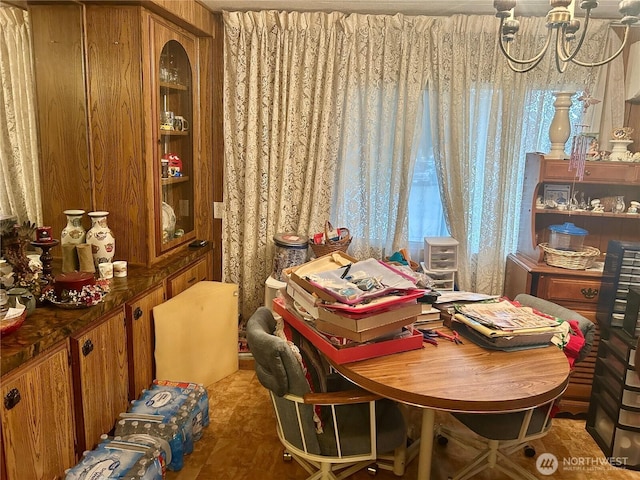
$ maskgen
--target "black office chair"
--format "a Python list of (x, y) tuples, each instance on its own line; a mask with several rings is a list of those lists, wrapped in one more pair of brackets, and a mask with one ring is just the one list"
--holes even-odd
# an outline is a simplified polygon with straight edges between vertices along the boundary
[[(290, 454), (310, 475), (308, 479), (336, 480), (345, 478), (359, 470), (376, 463), (379, 452), (387, 453), (399, 449), (399, 462), (403, 461), (402, 453), (406, 445), (406, 428), (404, 418), (396, 404), (357, 388), (339, 376), (334, 378), (326, 375), (319, 356), (313, 359), (317, 352), (307, 344), (300, 350), (276, 333), (277, 323), (270, 310), (261, 306), (247, 322), (247, 341), (255, 362), (256, 373), (261, 384), (270, 391), (277, 422), (277, 434), (285, 449), (285, 459)], [(327, 391), (345, 385), (352, 388), (348, 390)], [(404, 464), (398, 466), (400, 475), (404, 472)], [(302, 366), (307, 368), (307, 376)]]
[[(499, 470), (514, 480), (538, 480), (535, 476), (515, 462), (509, 456), (524, 449), (526, 456), (533, 457), (536, 451), (530, 446), (530, 442), (546, 435), (551, 427), (552, 411), (557, 398), (542, 405), (518, 412), (487, 414), (453, 413), (452, 415), (475, 435), (473, 436), (444, 425), (437, 426), (437, 434), (440, 444), (446, 444), (448, 438), (463, 446), (473, 446), (481, 452), (466, 466), (448, 479), (455, 480), (467, 480), (487, 468)], [(546, 314), (565, 320), (576, 320), (585, 341), (575, 358), (576, 362), (583, 360), (590, 353), (595, 335), (595, 325), (589, 320), (578, 313), (546, 300), (526, 294), (519, 294), (514, 300), (524, 306), (528, 306)]]

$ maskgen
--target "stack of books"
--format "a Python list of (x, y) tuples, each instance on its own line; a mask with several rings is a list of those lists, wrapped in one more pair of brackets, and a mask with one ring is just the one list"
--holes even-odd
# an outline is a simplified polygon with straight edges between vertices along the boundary
[(468, 337), (485, 347), (506, 350), (541, 347), (547, 346), (555, 334), (559, 332), (559, 320), (540, 313), (529, 307), (518, 306), (505, 299), (500, 301), (472, 303), (461, 305), (457, 305), (452, 326)]
[[(401, 271), (382, 263), (378, 264), (371, 259), (361, 262), (341, 252), (335, 252), (286, 271), (286, 286), (285, 303), (288, 310), (305, 320), (307, 324), (328, 341), (340, 348), (352, 347), (367, 343), (391, 341), (404, 338), (419, 337), (413, 334), (413, 325), (423, 313), (431, 320), (435, 318), (429, 303), (427, 311), (417, 300), (425, 295), (425, 290), (419, 289)], [(341, 284), (342, 274), (346, 271), (358, 279), (371, 270), (385, 274), (385, 291), (378, 295), (372, 295), (370, 290), (362, 301), (353, 301), (342, 294), (350, 286)], [(411, 342), (414, 348), (420, 348), (423, 342), (416, 340)], [(389, 284), (403, 285), (398, 288), (388, 289)], [(361, 280), (352, 282), (356, 285), (361, 284)], [(338, 293), (331, 290), (335, 288), (340, 288)], [(323, 278), (329, 278), (325, 283), (321, 283)], [(345, 275), (344, 281), (351, 278)]]
[(419, 303), (421, 309), (420, 313), (417, 317), (414, 325), (416, 328), (427, 329), (435, 328), (443, 326), (443, 320), (441, 316), (441, 311), (433, 306), (433, 304), (429, 303)]

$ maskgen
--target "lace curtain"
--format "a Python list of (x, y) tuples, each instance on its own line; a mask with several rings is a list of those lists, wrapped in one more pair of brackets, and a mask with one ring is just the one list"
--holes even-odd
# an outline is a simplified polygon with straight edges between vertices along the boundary
[[(461, 246), (460, 287), (494, 294), (502, 291), (505, 258), (515, 243), (525, 151), (533, 151), (546, 131), (528, 132), (539, 126), (545, 113), (537, 107), (545, 91), (595, 89), (599, 69), (570, 68), (562, 75), (556, 73), (550, 54), (541, 67), (525, 75), (511, 73), (496, 44), (497, 24), (493, 16), (416, 17), (330, 13), (224, 12), (225, 32), (225, 193), (223, 247), (225, 280), (240, 284), (240, 311), (245, 319), (263, 302), (264, 282), (272, 271), (273, 234), (288, 231), (305, 235), (322, 230), (325, 219), (331, 219), (335, 226), (349, 226), (354, 238), (349, 252), (359, 258), (386, 256), (407, 244), (407, 208), (413, 171), (423, 129), (424, 93), (427, 89), (433, 149), (448, 227)], [(536, 51), (546, 30), (543, 19), (522, 19), (520, 56)], [(605, 22), (593, 21), (592, 33), (585, 46), (586, 56), (592, 59), (611, 35)]]
[[(600, 69), (570, 66), (564, 74), (557, 73), (552, 53), (548, 52), (541, 65), (527, 74), (517, 74), (510, 71), (496, 42), (497, 26), (495, 17), (485, 16), (455, 16), (439, 20), (431, 31), (433, 64), (439, 66), (433, 72), (429, 90), (434, 152), (446, 217), (451, 235), (460, 242), (460, 269), (458, 279), (461, 288), (480, 292), (498, 294), (502, 292), (505, 258), (516, 242), (525, 151), (535, 151), (541, 136), (548, 136), (548, 129), (543, 131), (538, 127), (545, 122), (541, 91), (594, 91)], [(547, 30), (544, 18), (523, 18), (518, 36), (518, 47), (512, 51), (518, 57), (531, 57), (543, 43)], [(592, 21), (591, 34), (585, 42), (581, 58), (599, 58), (606, 41), (616, 42), (606, 21)], [(610, 81), (621, 78), (622, 63), (619, 59), (611, 68)], [(610, 85), (612, 90), (622, 92), (623, 84)], [(622, 121), (623, 104), (616, 104), (621, 117), (613, 122)]]
[(273, 237), (278, 232), (296, 232), (303, 236), (322, 227), (321, 222), (328, 218), (340, 135), (342, 100), (338, 93), (344, 89), (343, 31), (337, 21), (343, 15), (333, 14), (282, 13), (266, 12), (224, 13), (225, 35), (224, 112), (225, 160), (225, 196), (223, 246), (225, 280), (238, 283), (240, 291), (240, 312), (246, 320), (263, 301), (264, 283), (271, 273), (274, 252)]
[(429, 56), (427, 32), (433, 20), (421, 18), (314, 13), (263, 12), (225, 13), (225, 163), (224, 268), (225, 280), (237, 282), (241, 289), (241, 311), (245, 319), (263, 302), (263, 283), (270, 273), (273, 254), (272, 236), (277, 232), (292, 231), (305, 236), (323, 230), (325, 221), (330, 218), (336, 226), (349, 226), (355, 239), (349, 253), (365, 258), (386, 248), (399, 248), (406, 237), (406, 210), (421, 115), (421, 96), (424, 89)]
[(19, 8), (2, 5), (0, 9), (0, 76), (1, 80), (0, 97), (0, 165), (2, 173), (0, 180), (0, 215), (15, 215), (20, 223), (27, 220), (38, 224), (42, 224), (42, 215), (38, 160), (38, 148), (34, 83), (31, 55), (30, 27), (27, 12)]
[(346, 90), (340, 93), (345, 107), (331, 217), (340, 225), (348, 227), (353, 237), (349, 252), (357, 258), (381, 258), (407, 246), (408, 232), (408, 206), (413, 172), (419, 146), (423, 115), (423, 94), (431, 71), (429, 30), (435, 22), (434, 18), (423, 17), (351, 15), (344, 22), (346, 31), (345, 44), (349, 48)]

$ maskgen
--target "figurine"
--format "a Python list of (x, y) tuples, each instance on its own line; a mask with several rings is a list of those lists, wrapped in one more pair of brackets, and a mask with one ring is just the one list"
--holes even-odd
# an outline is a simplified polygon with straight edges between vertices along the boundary
[(629, 209), (628, 207), (627, 213), (632, 214), (637, 214), (639, 209), (640, 209), (640, 202), (636, 201), (631, 201), (630, 204)]
[(604, 212), (604, 207), (601, 202), (600, 199), (594, 199), (591, 201), (592, 211), (596, 213), (600, 213)]

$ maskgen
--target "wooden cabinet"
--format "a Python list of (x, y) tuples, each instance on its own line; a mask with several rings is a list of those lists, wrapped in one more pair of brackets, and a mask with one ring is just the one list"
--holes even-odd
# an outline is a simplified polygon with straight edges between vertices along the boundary
[[(585, 270), (574, 270), (549, 266), (544, 261), (544, 255), (538, 245), (549, 241), (550, 234), (549, 227), (569, 222), (588, 231), (583, 245), (596, 247), (602, 252), (598, 260), (602, 260), (610, 240), (632, 241), (640, 239), (640, 215), (613, 213), (611, 207), (616, 196), (623, 196), (627, 205), (640, 196), (640, 164), (620, 162), (586, 162), (583, 180), (577, 179), (575, 170), (569, 171), (569, 161), (545, 159), (541, 154), (528, 154), (526, 162), (517, 253), (508, 256), (505, 275), (504, 294), (511, 298), (522, 292), (550, 300), (578, 312), (596, 323), (596, 341), (590, 356), (578, 364), (572, 375), (570, 385), (562, 398), (561, 407), (563, 411), (575, 414), (587, 412), (600, 333), (596, 317), (601, 288), (602, 271), (597, 268)], [(597, 213), (587, 210), (565, 210), (538, 208), (547, 186), (569, 185), (571, 198), (589, 205), (589, 200), (598, 198), (607, 205), (604, 213)]]
[(30, 480), (55, 478), (76, 463), (73, 399), (68, 343), (64, 342), (44, 353), (3, 377), (0, 390), (3, 400), (1, 421), (3, 426), (1, 431), (3, 467), (3, 480)]
[[(621, 162), (587, 162), (582, 180), (577, 179), (575, 170), (570, 171), (568, 160), (549, 160), (538, 154), (528, 154), (526, 160), (518, 243), (518, 254), (523, 255), (535, 260), (542, 260), (538, 244), (548, 242), (550, 237), (549, 226), (570, 222), (588, 231), (583, 244), (597, 248), (601, 251), (600, 260), (604, 258), (609, 240), (632, 241), (640, 239), (640, 215), (611, 212), (617, 196), (623, 197), (627, 207), (630, 201), (640, 199), (640, 164)], [(569, 188), (570, 194), (578, 203), (582, 202), (588, 205), (591, 199), (600, 199), (605, 208), (605, 212), (599, 213), (588, 210), (564, 210), (545, 208), (539, 208), (539, 199), (544, 200), (545, 187), (563, 185)]]
[(162, 285), (157, 286), (130, 301), (125, 304), (126, 322), (126, 332), (129, 370), (129, 399), (138, 398), (142, 390), (149, 387), (154, 378), (154, 340), (153, 317), (153, 308), (164, 301), (164, 289)]
[[(116, 239), (116, 258), (127, 260), (132, 264), (152, 265), (182, 250), (196, 237), (213, 241), (213, 227), (212, 66), (212, 36), (184, 22), (179, 25), (157, 14), (158, 8), (153, 7), (153, 12), (138, 4), (114, 3), (45, 4), (37, 2), (29, 5), (30, 14), (38, 28), (33, 29), (37, 101), (43, 108), (39, 109), (40, 147), (42, 154), (40, 169), (44, 223), (52, 226), (54, 232), (60, 232), (65, 224), (64, 209), (109, 210), (109, 224)], [(161, 130), (160, 113), (170, 107), (189, 123), (187, 130)], [(182, 177), (162, 178), (161, 156), (174, 152), (182, 161)], [(177, 82), (163, 82), (160, 78), (161, 54), (170, 52), (176, 57)]]
[(76, 425), (79, 452), (92, 448), (99, 442), (101, 435), (111, 430), (119, 413), (126, 411), (128, 407), (128, 371), (124, 309), (120, 308), (94, 323), (87, 330), (71, 336), (72, 367), (75, 389)]
[(212, 280), (212, 255), (208, 254), (197, 261), (193, 264), (172, 276), (167, 279), (167, 298), (172, 298), (196, 283), (200, 281)]

